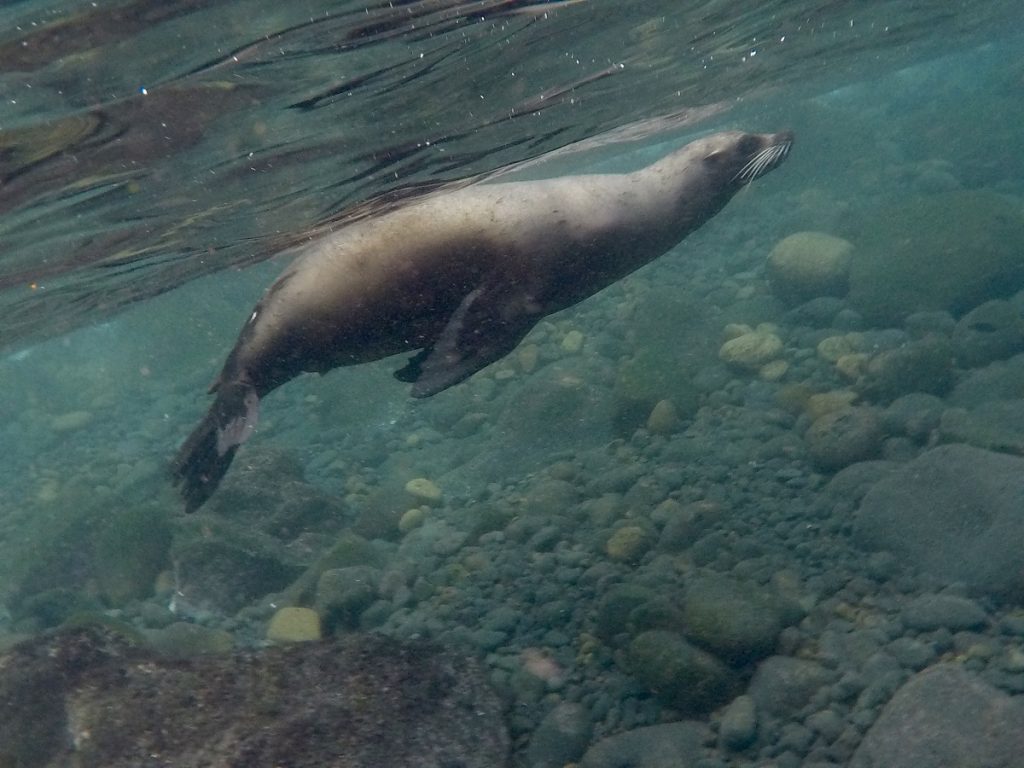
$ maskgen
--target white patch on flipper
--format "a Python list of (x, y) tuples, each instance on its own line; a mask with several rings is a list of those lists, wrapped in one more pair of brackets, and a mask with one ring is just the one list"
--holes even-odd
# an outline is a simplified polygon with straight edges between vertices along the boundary
[(217, 429), (217, 451), (219, 456), (224, 456), (230, 449), (243, 443), (252, 435), (258, 422), (259, 412), (259, 396), (254, 392), (249, 390), (244, 397), (245, 413), (232, 419), (224, 426)]

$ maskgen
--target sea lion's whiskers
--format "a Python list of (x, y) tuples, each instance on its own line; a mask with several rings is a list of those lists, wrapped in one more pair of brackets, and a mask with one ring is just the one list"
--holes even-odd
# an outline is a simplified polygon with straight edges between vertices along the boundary
[(753, 156), (735, 175), (733, 180), (748, 183), (756, 179), (773, 168), (786, 157), (791, 146), (791, 142), (785, 142), (765, 148)]

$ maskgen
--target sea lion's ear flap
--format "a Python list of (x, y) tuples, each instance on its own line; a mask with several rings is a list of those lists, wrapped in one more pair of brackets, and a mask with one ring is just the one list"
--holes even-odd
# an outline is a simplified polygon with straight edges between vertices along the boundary
[(542, 314), (532, 311), (531, 303), (494, 285), (494, 291), (485, 286), (478, 287), (464, 297), (433, 344), (410, 359), (407, 365), (394, 374), (401, 380), (414, 382), (410, 395), (419, 398), (428, 397), (463, 381), (474, 373), (508, 354), (535, 324)]
[(718, 164), (722, 160), (726, 153), (723, 149), (718, 149), (711, 152), (704, 157), (704, 162), (710, 164)]

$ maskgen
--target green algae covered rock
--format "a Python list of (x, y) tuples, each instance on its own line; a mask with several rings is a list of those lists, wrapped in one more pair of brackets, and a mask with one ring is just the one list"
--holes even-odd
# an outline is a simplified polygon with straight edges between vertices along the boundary
[(632, 640), (627, 652), (628, 666), (632, 674), (642, 683), (652, 690), (665, 705), (689, 714), (706, 713), (728, 700), (736, 690), (737, 680), (735, 674), (718, 658), (690, 643), (678, 633), (664, 630), (651, 630), (640, 634)]
[(730, 663), (741, 664), (767, 656), (772, 652), (783, 627), (801, 619), (800, 608), (773, 591), (755, 584), (717, 575), (709, 575), (692, 579), (686, 588), (682, 606), (688, 638)]

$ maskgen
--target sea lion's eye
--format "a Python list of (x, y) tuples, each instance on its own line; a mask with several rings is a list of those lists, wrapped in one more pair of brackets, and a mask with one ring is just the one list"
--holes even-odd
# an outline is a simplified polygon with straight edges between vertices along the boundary
[(725, 153), (721, 150), (716, 150), (705, 156), (704, 162), (710, 164), (716, 164), (720, 163)]
[(750, 155), (756, 153), (760, 147), (760, 141), (756, 136), (750, 135), (746, 135), (739, 141), (738, 148), (739, 152), (744, 155)]

